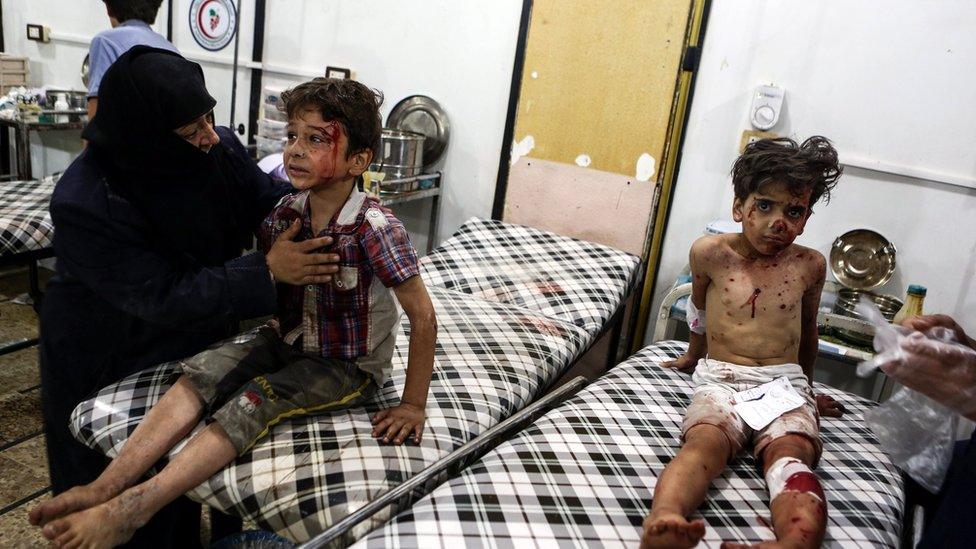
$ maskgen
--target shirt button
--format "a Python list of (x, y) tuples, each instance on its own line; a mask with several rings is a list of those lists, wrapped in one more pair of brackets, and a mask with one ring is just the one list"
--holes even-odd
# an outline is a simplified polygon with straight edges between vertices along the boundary
[(308, 291), (314, 291), (315, 288), (314, 285), (308, 285), (307, 288)]

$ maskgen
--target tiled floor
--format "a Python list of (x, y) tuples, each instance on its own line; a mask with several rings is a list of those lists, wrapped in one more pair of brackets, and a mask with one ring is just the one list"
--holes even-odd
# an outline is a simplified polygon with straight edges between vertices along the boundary
[[(0, 547), (29, 547), (44, 546), (44, 540), (37, 529), (28, 524), (26, 518), (27, 511), (40, 500), (48, 496), (49, 481), (40, 406), (39, 376), (36, 346), (0, 357)], [(27, 290), (27, 269), (0, 270), (0, 343), (37, 335), (37, 318), (31, 306), (16, 303), (12, 300)]]

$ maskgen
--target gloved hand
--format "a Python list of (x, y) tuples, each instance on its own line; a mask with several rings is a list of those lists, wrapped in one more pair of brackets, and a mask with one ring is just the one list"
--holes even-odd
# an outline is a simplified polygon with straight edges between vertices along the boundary
[(945, 327), (929, 330), (928, 335), (915, 331), (898, 338), (897, 348), (892, 352), (886, 352), (878, 365), (882, 371), (906, 386), (919, 392), (970, 419), (976, 420), (976, 351), (969, 347), (953, 341), (955, 337), (948, 337)]

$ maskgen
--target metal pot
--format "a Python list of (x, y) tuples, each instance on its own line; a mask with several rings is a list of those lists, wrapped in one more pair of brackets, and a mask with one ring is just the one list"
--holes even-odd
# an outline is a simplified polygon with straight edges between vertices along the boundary
[[(872, 300), (877, 306), (886, 320), (891, 321), (902, 305), (902, 301), (892, 296), (880, 295), (865, 291), (845, 288), (838, 291), (837, 299), (834, 305), (834, 312), (838, 314), (864, 320), (855, 309), (862, 295)], [(859, 345), (872, 346), (873, 336), (856, 332), (850, 330), (838, 329), (836, 334), (842, 339)]]
[(373, 162), (370, 166), (370, 171), (386, 173), (388, 179), (398, 179), (422, 174), (423, 164), (423, 149), (425, 137), (417, 133), (383, 128), (379, 149), (374, 156)]

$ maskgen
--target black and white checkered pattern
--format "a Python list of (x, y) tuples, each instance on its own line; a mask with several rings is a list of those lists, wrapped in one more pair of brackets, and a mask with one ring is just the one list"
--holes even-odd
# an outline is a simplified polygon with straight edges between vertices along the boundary
[(471, 218), (454, 234), (421, 260), (423, 275), (428, 285), (469, 293), (481, 298), (522, 307), (571, 322), (585, 329), (595, 337), (608, 323), (613, 314), (629, 293), (640, 263), (637, 257), (609, 247), (566, 237), (535, 229), (496, 221)]
[[(657, 363), (681, 356), (685, 343), (661, 342), (646, 348), (494, 450), (453, 479), (438, 488), (361, 541), (356, 547), (637, 547), (657, 479), (678, 450), (681, 421), (692, 391), (690, 376), (659, 367)], [(869, 405), (866, 400), (820, 385), (816, 390), (833, 396), (848, 408), (847, 416), (822, 421), (823, 456), (817, 472), (823, 484), (830, 509), (825, 547), (897, 547), (901, 524), (903, 485), (899, 474), (864, 423), (862, 415)], [(766, 486), (751, 457), (740, 455), (714, 484), (698, 513), (708, 524), (702, 546), (717, 547), (724, 541), (756, 542), (773, 539)]]
[[(385, 446), (371, 438), (371, 412), (397, 403), (405, 381), (409, 328), (405, 320), (399, 331), (392, 378), (367, 407), (283, 421), (249, 453), (190, 493), (192, 497), (220, 510), (258, 521), (261, 526), (296, 540), (305, 540), (431, 464), (531, 402), (584, 349), (588, 334), (573, 324), (512, 307), (437, 288), (429, 288), (438, 317), (438, 338), (422, 445)], [(114, 458), (146, 412), (172, 382), (173, 363), (132, 376), (99, 392), (94, 398), (79, 405), (71, 419), (76, 438)], [(387, 509), (349, 533), (351, 541), (386, 522), (392, 512)]]
[(0, 181), (0, 257), (7, 257), (26, 252), (41, 250), (52, 246), (53, 226), (49, 211), (49, 202), (58, 177), (50, 176), (40, 180), (24, 181)]

